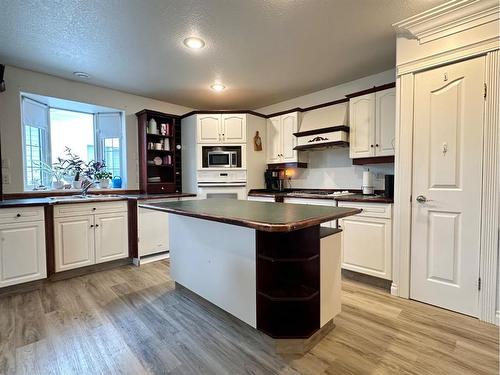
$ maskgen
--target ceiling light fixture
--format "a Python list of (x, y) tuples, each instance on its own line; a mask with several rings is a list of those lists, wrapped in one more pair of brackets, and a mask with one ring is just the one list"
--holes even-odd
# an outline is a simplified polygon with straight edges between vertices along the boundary
[(73, 75), (77, 76), (75, 77), (84, 78), (89, 78), (90, 76), (89, 74), (84, 72), (76, 71), (77, 72), (73, 72)]
[(205, 42), (201, 39), (197, 37), (189, 37), (185, 39), (184, 40), (183, 42), (185, 46), (191, 49), (200, 49), (204, 47), (205, 46)]
[(225, 90), (226, 86), (221, 83), (215, 83), (210, 86), (211, 89), (217, 92), (223, 92), (221, 91)]

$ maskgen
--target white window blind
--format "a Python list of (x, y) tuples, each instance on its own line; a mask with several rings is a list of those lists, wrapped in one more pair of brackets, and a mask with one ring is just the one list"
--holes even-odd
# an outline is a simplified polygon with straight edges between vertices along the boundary
[(99, 139), (114, 138), (121, 138), (122, 132), (122, 126), (121, 113), (117, 112), (110, 113), (96, 113), (96, 127)]
[(37, 128), (48, 131), (48, 106), (44, 104), (37, 102), (23, 96), (22, 101), (22, 117), (24, 126), (29, 126)]

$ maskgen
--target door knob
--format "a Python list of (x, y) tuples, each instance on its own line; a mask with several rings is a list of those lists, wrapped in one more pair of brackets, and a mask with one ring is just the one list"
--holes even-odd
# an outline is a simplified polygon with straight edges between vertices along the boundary
[(418, 195), (416, 198), (416, 201), (419, 203), (423, 203), (427, 202), (427, 198), (426, 197), (422, 195)]

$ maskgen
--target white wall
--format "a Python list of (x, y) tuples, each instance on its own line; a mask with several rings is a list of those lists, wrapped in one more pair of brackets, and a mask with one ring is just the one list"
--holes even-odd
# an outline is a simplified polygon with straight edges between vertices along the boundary
[(135, 113), (143, 109), (148, 109), (175, 114), (183, 114), (192, 110), (189, 108), (135, 95), (73, 81), (10, 66), (5, 68), (5, 79), (7, 90), (0, 94), (0, 128), (1, 134), (2, 160), (10, 160), (10, 169), (4, 169), (4, 174), (10, 174), (11, 184), (4, 184), (4, 193), (14, 193), (23, 191), (22, 139), (20, 113), (20, 91), (82, 102), (119, 109), (125, 111), (127, 147), (127, 173), (129, 189), (138, 189), (138, 160), (137, 121)]
[[(382, 175), (394, 173), (394, 164), (384, 164), (365, 166), (353, 166), (350, 158), (348, 149), (322, 150), (309, 153), (309, 163), (307, 169), (296, 169), (292, 178), (292, 187), (299, 188), (331, 188), (360, 189), (362, 184), (362, 172), (368, 167), (381, 178), (375, 179), (375, 189), (384, 189), (384, 181)], [(335, 100), (342, 99), (348, 94), (395, 81), (395, 69), (383, 72), (299, 97), (258, 109), (257, 112), (269, 114), (286, 110), (297, 107), (303, 108)]]

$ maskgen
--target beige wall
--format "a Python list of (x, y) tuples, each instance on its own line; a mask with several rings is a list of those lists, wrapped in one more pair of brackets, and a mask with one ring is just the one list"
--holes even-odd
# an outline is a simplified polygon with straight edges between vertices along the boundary
[[(352, 161), (349, 157), (349, 149), (340, 149), (309, 152), (309, 163), (307, 169), (297, 169), (292, 179), (292, 187), (299, 188), (329, 188), (352, 189), (360, 189), (362, 184), (362, 172), (368, 167), (364, 166), (353, 166)], [(257, 112), (268, 114), (298, 107), (306, 107), (344, 98), (348, 94), (395, 81), (395, 69), (383, 72), (306, 95), (258, 109)], [(375, 178), (375, 189), (384, 189), (383, 174), (394, 174), (394, 164), (380, 164), (368, 166), (379, 178)]]
[(5, 79), (7, 90), (0, 94), (0, 122), (2, 159), (10, 164), (10, 168), (3, 170), (4, 174), (10, 176), (11, 184), (4, 184), (4, 193), (23, 192), (23, 171), (22, 138), (20, 116), (20, 91), (66, 99), (118, 109), (125, 111), (127, 148), (127, 167), (128, 189), (138, 189), (138, 161), (137, 122), (135, 113), (145, 108), (153, 110), (175, 114), (184, 114), (192, 109), (189, 108), (135, 95), (73, 81), (10, 66), (5, 68)]

